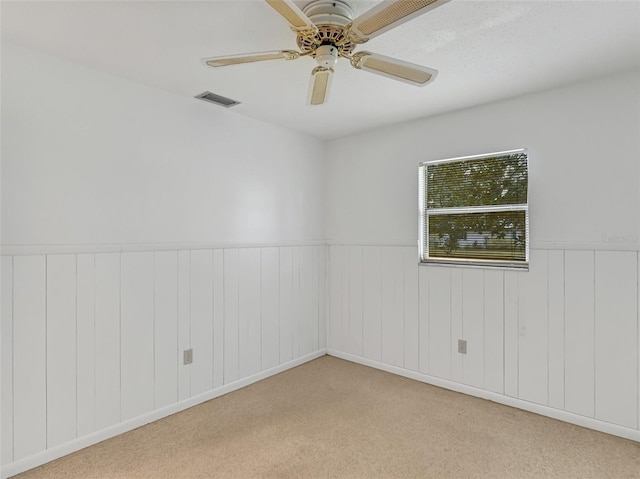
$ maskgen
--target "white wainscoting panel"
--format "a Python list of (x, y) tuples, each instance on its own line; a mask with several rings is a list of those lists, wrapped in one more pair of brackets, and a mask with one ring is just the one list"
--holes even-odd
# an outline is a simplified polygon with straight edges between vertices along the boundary
[(239, 249), (226, 249), (224, 252), (224, 335), (225, 339), (224, 356), (224, 384), (231, 383), (239, 378), (239, 365), (238, 361), (239, 349), (239, 271)]
[(2, 428), (0, 436), (1, 464), (6, 464), (13, 461), (13, 337), (13, 258), (2, 256), (1, 261), (0, 295), (1, 301), (0, 322), (1, 359), (1, 368), (0, 372), (2, 380), (0, 403), (1, 424)]
[(519, 272), (519, 300), (518, 304), (519, 332), (518, 342), (519, 346), (519, 398), (540, 404), (548, 405), (548, 301), (547, 296), (548, 288), (547, 251), (541, 250), (532, 250), (530, 256), (530, 268), (528, 272)]
[(13, 257), (13, 406), (14, 460), (18, 460), (45, 449), (47, 445), (46, 341), (47, 337), (46, 326), (46, 258), (43, 254), (38, 256)]
[(224, 327), (224, 322), (225, 318), (224, 313), (224, 251), (220, 249), (213, 251), (213, 331), (213, 389), (222, 387), (224, 384), (224, 352), (225, 348)]
[(519, 398), (518, 390), (519, 378), (519, 359), (518, 355), (519, 333), (519, 314), (518, 301), (519, 281), (520, 273), (508, 270), (504, 272), (504, 382), (504, 393), (508, 396)]
[(277, 366), (279, 362), (280, 345), (279, 324), (278, 324), (280, 304), (280, 276), (279, 269), (280, 261), (278, 248), (266, 248), (262, 250), (261, 279), (261, 298), (262, 338), (261, 342), (262, 346), (262, 363), (263, 369), (267, 369)]
[(484, 375), (485, 367), (485, 351), (484, 344), (485, 340), (484, 305), (484, 271), (480, 269), (464, 269), (462, 273), (462, 333), (460, 337), (467, 340), (467, 354), (461, 356), (463, 361), (462, 372), (462, 383), (481, 388), (485, 387)]
[(429, 339), (428, 349), (429, 359), (429, 374), (446, 379), (451, 379), (452, 370), (451, 365), (452, 324), (451, 311), (451, 284), (452, 268), (435, 267), (428, 270), (428, 285), (426, 290), (421, 290), (420, 294), (428, 294), (428, 317)]
[(349, 297), (349, 336), (347, 342), (347, 350), (353, 354), (363, 355), (363, 267), (363, 247), (359, 246), (350, 246), (348, 255), (349, 265), (349, 283), (348, 287)]
[(183, 400), (190, 397), (191, 383), (191, 368), (187, 367), (183, 365), (183, 352), (191, 347), (191, 334), (190, 330), (191, 320), (191, 308), (190, 287), (191, 275), (190, 277), (191, 259), (190, 260), (191, 251), (178, 251), (177, 293), (178, 309), (178, 331), (177, 335), (178, 345), (178, 400)]
[(190, 284), (191, 338), (190, 343), (193, 350), (193, 361), (189, 368), (191, 372), (191, 385), (190, 396), (194, 396), (209, 390), (213, 388), (213, 310), (214, 306), (213, 289), (213, 255), (211, 250), (197, 250), (190, 253)]
[(46, 349), (47, 357), (47, 447), (50, 448), (62, 444), (75, 438), (77, 425), (76, 316), (77, 295), (76, 286), (76, 255), (48, 255), (47, 260), (47, 283), (46, 321), (47, 341)]
[(594, 417), (595, 403), (594, 405), (595, 386), (594, 315), (595, 311), (594, 286), (595, 281), (594, 262), (594, 251), (565, 251), (565, 344), (565, 410), (589, 417)]
[(300, 248), (298, 247), (292, 247), (292, 304), (291, 308), (293, 313), (292, 320), (292, 355), (294, 360), (300, 357), (300, 330), (301, 332), (300, 318), (302, 313), (300, 277), (301, 275)]
[(638, 327), (637, 270), (637, 253), (626, 251), (597, 251), (595, 257), (595, 418), (631, 428), (637, 427), (638, 421), (637, 397), (638, 391), (638, 352), (637, 331)]
[(95, 425), (97, 430), (119, 423), (121, 419), (121, 322), (121, 259), (118, 253), (95, 254), (95, 394)]
[(327, 262), (327, 252), (328, 248), (324, 245), (316, 246), (317, 255), (318, 299), (318, 349), (326, 348), (327, 344), (327, 331), (326, 314), (328, 301), (327, 290), (327, 276), (326, 276), (328, 267)]
[[(327, 247), (323, 245), (307, 244), (299, 246), (279, 246), (89, 253), (85, 247), (81, 253), (2, 256), (2, 306), (0, 328), (2, 343), (2, 477), (7, 469), (15, 473), (50, 459), (105, 438), (115, 430), (122, 432), (166, 411), (191, 405), (261, 378), (322, 354), (326, 343), (325, 295)], [(183, 365), (183, 350), (193, 348), (193, 364)]]
[(179, 359), (182, 359), (178, 353), (179, 349), (178, 338), (178, 256), (176, 251), (156, 251), (154, 255), (154, 403), (156, 408), (170, 405), (178, 401), (178, 375)]
[(254, 374), (261, 370), (261, 360), (262, 356), (261, 343), (262, 330), (261, 315), (261, 250), (256, 248), (239, 250), (239, 328), (239, 377), (245, 377)]
[(381, 310), (382, 362), (397, 366), (403, 366), (404, 360), (404, 331), (403, 304), (404, 300), (403, 281), (403, 260), (401, 247), (384, 247), (381, 253)]
[[(381, 252), (382, 248), (377, 246), (363, 246), (363, 274), (362, 272), (363, 283), (363, 356), (372, 360), (381, 361), (381, 356), (382, 339), (381, 332)], [(329, 284), (332, 294), (335, 288), (331, 281), (336, 277), (340, 277), (338, 272), (335, 273), (331, 268), (339, 266), (333, 261), (330, 265), (330, 270), (331, 280)], [(331, 247), (330, 256), (334, 256)], [(333, 294), (329, 300), (333, 303)], [(327, 319), (332, 321), (331, 315)]]
[(153, 252), (135, 253), (122, 253), (121, 258), (121, 326), (120, 346), (121, 386), (121, 420), (126, 420), (154, 410), (154, 279), (154, 263)]
[(76, 360), (77, 422), (77, 429), (76, 434), (80, 437), (96, 431), (95, 390), (95, 305), (96, 293), (95, 254), (77, 254), (77, 260), (76, 299), (77, 303), (76, 318), (77, 331), (76, 338)]
[(565, 347), (564, 340), (565, 336), (564, 307), (564, 251), (552, 250), (548, 252), (548, 341), (549, 401), (548, 405), (557, 409), (564, 409), (565, 405), (564, 395), (565, 387)]
[(281, 364), (285, 362), (290, 361), (293, 357), (293, 323), (294, 319), (293, 302), (293, 256), (291, 247), (280, 247), (279, 268), (279, 294), (280, 300), (279, 333), (279, 356)]
[(404, 367), (411, 370), (419, 371), (419, 297), (418, 293), (419, 283), (419, 272), (418, 259), (415, 248), (403, 247), (402, 252), (403, 292), (404, 297), (400, 300), (403, 306), (404, 320)]
[[(329, 246), (329, 321), (331, 338), (329, 351), (384, 365), (395, 371), (415, 371), (480, 391), (512, 397), (524, 404), (535, 404), (539, 411), (553, 409), (590, 419), (585, 424), (603, 423), (601, 430), (609, 430), (607, 424), (638, 432), (639, 425), (640, 395), (638, 300), (640, 296), (638, 251), (531, 250), (529, 271), (417, 266), (417, 248), (388, 245), (377, 246), (352, 244)], [(457, 339), (467, 340), (467, 354), (457, 353)], [(360, 320), (362, 325), (362, 344), (357, 342)], [(633, 432), (625, 433), (624, 437), (639, 437)]]
[(485, 270), (483, 279), (484, 301), (484, 388), (490, 391), (504, 394), (504, 299), (504, 272), (497, 270)]

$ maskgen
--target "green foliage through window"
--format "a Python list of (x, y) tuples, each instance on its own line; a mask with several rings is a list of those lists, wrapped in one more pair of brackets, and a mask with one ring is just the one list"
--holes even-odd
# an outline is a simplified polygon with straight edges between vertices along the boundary
[(528, 259), (528, 175), (527, 154), (525, 150), (459, 159), (423, 163), (420, 167), (420, 190), (421, 262), (431, 262), (472, 263), (490, 266), (505, 266), (526, 267)]

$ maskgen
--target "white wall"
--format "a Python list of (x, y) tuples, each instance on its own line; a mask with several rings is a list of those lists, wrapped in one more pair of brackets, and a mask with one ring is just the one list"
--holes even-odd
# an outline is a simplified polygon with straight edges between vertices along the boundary
[[(1, 474), (3, 478), (324, 354), (325, 345), (324, 300), (326, 247), (324, 243), (324, 144), (316, 139), (240, 116), (210, 104), (181, 98), (2, 42), (2, 399)], [(193, 347), (193, 365), (182, 365), (182, 351)]]
[(192, 242), (229, 243), (279, 243), (285, 241), (318, 240), (324, 237), (323, 211), (324, 145), (319, 140), (245, 117), (204, 102), (179, 97), (2, 42), (2, 245), (49, 244), (110, 244)]
[[(87, 69), (4, 43), (2, 53), (2, 477), (28, 468), (322, 354), (328, 332), (331, 353), (421, 379), (638, 439), (639, 380), (638, 347), (638, 226), (639, 220), (638, 75), (623, 75), (371, 132), (324, 144), (315, 139)], [(421, 161), (528, 146), (530, 155), (532, 251), (531, 272), (510, 272), (416, 266), (417, 164)], [(325, 262), (329, 260), (329, 323), (325, 329)], [(454, 352), (457, 338), (469, 340), (467, 357)], [(181, 353), (193, 346), (194, 365), (182, 366)], [(332, 239), (327, 259), (324, 237)]]
[(611, 247), (610, 237), (633, 239), (617, 246), (638, 250), (640, 226), (640, 171), (638, 134), (640, 119), (638, 74), (629, 74), (577, 85), (431, 118), (410, 122), (333, 141), (328, 146), (327, 234), (330, 239), (343, 242), (401, 242), (415, 245), (417, 238), (417, 168), (419, 162), (527, 147), (529, 151), (531, 241), (534, 245), (553, 244)]
[[(640, 77), (637, 73), (612, 77), (361, 134), (331, 142), (328, 147), (327, 226), (331, 243), (329, 257), (328, 352), (394, 372), (639, 440), (640, 380), (638, 301), (640, 233), (640, 141)], [(422, 161), (521, 148), (529, 148), (531, 236), (531, 267), (528, 272), (502, 271), (417, 265), (417, 166)], [(468, 340), (468, 354), (457, 353), (457, 339)]]

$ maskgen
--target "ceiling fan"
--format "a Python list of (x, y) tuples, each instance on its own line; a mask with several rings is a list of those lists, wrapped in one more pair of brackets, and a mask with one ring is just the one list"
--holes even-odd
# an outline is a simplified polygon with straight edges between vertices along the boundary
[(312, 70), (308, 101), (312, 105), (320, 105), (327, 101), (334, 69), (340, 57), (347, 59), (354, 68), (370, 72), (418, 86), (423, 86), (433, 81), (437, 74), (436, 70), (397, 59), (365, 51), (353, 53), (357, 46), (385, 32), (446, 3), (451, 0), (383, 0), (373, 8), (354, 19), (353, 9), (343, 0), (314, 0), (301, 10), (292, 0), (264, 0), (289, 22), (291, 28), (297, 35), (297, 43), (300, 51), (286, 50), (244, 54), (221, 57), (206, 58), (202, 62), (211, 67), (219, 67), (276, 59), (294, 60), (307, 56), (314, 58), (318, 65)]

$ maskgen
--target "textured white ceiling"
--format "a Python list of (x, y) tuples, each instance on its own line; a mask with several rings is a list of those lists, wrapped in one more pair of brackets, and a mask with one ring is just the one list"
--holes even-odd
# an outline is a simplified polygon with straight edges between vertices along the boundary
[[(615, 72), (640, 69), (640, 1), (539, 1), (455, 0), (378, 37), (359, 48), (399, 58), (440, 70), (433, 84), (419, 88), (353, 69), (346, 60), (339, 61), (328, 104), (316, 108), (305, 105), (310, 73), (316, 62), (307, 57), (294, 61), (273, 61), (213, 69), (203, 66), (201, 58), (231, 54), (296, 48), (295, 37), (282, 17), (262, 0), (206, 1), (42, 1), (2, 1), (2, 37), (6, 40), (65, 58), (96, 69), (191, 98), (206, 90), (243, 102), (231, 111), (308, 133), (321, 138), (332, 138), (392, 123), (454, 110)], [(375, 5), (377, 1), (351, 1), (356, 16)], [(302, 8), (308, 1), (297, 1)]]

